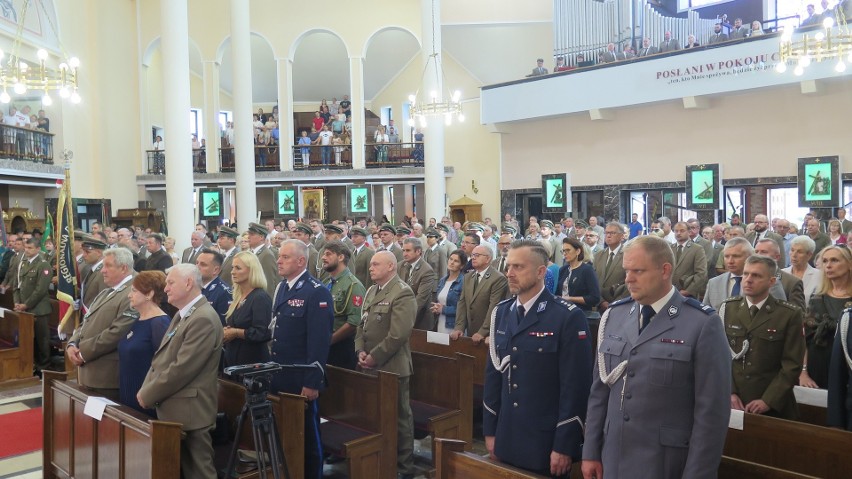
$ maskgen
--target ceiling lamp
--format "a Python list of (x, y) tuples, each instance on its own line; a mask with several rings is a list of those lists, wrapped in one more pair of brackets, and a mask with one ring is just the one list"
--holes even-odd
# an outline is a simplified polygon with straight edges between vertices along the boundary
[[(52, 18), (47, 12), (41, 0), (26, 0), (22, 9), (12, 49), (8, 56), (0, 50), (0, 103), (9, 103), (12, 99), (9, 93), (10, 88), (16, 95), (24, 95), (31, 90), (42, 94), (41, 98), (43, 106), (50, 106), (54, 102), (49, 92), (56, 91), (61, 98), (69, 98), (72, 103), (79, 103), (82, 99), (77, 91), (78, 85), (78, 70), (80, 63), (78, 58), (66, 55)], [(47, 51), (43, 49), (37, 50), (37, 63), (30, 64), (27, 60), (21, 58), (19, 53), (23, 38), (23, 33), (28, 9), (31, 3), (35, 3), (40, 8), (59, 44), (60, 49), (65, 60), (59, 64), (57, 68), (50, 68), (45, 64), (49, 56)]]
[(811, 64), (831, 60), (835, 61), (834, 70), (840, 74), (846, 71), (846, 61), (852, 61), (852, 37), (843, 8), (835, 8), (835, 18), (827, 17), (823, 20), (822, 29), (808, 30), (794, 36), (792, 29), (785, 29), (782, 33), (780, 43), (780, 54), (781, 60), (776, 66), (776, 72), (781, 73), (786, 72), (788, 61), (796, 65), (794, 69), (794, 75), (801, 76)]
[[(427, 117), (443, 117), (446, 125), (450, 126), (454, 119), (460, 122), (464, 122), (464, 116), (461, 104), (461, 93), (458, 89), (451, 94), (449, 89), (445, 88), (446, 82), (435, 40), (438, 20), (436, 16), (434, 0), (433, 0), (431, 21), (432, 29), (432, 51), (427, 60), (421, 79), (420, 86), (416, 92), (409, 96), (410, 110), (409, 126), (414, 127), (416, 123), (422, 128), (427, 127)], [(441, 90), (430, 89), (428, 98), (424, 98), (425, 95), (421, 93), (425, 84), (424, 80), (429, 79), (434, 75), (434, 82)]]

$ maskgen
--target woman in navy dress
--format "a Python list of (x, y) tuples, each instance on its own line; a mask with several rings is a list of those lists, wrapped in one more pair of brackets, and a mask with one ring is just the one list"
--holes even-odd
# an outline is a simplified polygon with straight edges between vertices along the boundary
[(137, 400), (137, 394), (151, 365), (151, 361), (167, 330), (171, 319), (159, 306), (165, 295), (164, 291), (166, 275), (160, 271), (146, 271), (138, 274), (132, 283), (129, 296), (131, 308), (138, 312), (139, 317), (126, 336), (118, 344), (120, 377), (119, 390), (120, 402), (152, 417), (156, 417), (156, 412), (152, 409), (142, 409)]
[(269, 361), (267, 343), (271, 338), (269, 326), (271, 318), (272, 302), (266, 290), (266, 280), (256, 255), (250, 251), (238, 253), (234, 258), (232, 271), (233, 289), (233, 300), (225, 316), (226, 320), (224, 331), (225, 367)]
[(599, 283), (593, 267), (588, 263), (584, 262), (584, 249), (582, 244), (574, 238), (565, 238), (562, 242), (562, 252), (565, 264), (559, 270), (556, 294), (568, 301), (575, 304), (585, 311), (589, 311), (600, 302), (601, 296)]

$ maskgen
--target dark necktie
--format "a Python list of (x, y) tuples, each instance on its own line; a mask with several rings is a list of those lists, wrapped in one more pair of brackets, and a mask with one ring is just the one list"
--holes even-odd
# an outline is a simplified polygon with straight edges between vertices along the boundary
[(474, 278), (473, 289), (475, 293), (480, 281), (480, 275), (477, 271), (477, 273), (474, 273)]
[(604, 276), (608, 275), (611, 266), (614, 261), (615, 252), (610, 251), (610, 253), (605, 266), (605, 274)]
[(683, 245), (678, 245), (676, 255), (676, 259), (675, 263), (678, 264), (679, 264), (682, 255), (683, 249)]
[(735, 276), (734, 279), (734, 284), (731, 290), (731, 296), (739, 296), (741, 293), (741, 283), (742, 277), (740, 276)]
[(639, 330), (640, 334), (650, 322), (651, 318), (656, 314), (652, 306), (648, 305), (644, 305), (641, 309), (641, 321)]
[(751, 318), (754, 318), (759, 311), (759, 309), (756, 305), (752, 305), (749, 310)]
[(518, 325), (520, 325), (525, 315), (525, 309), (524, 307), (519, 305), (517, 309), (517, 318)]
[(499, 267), (499, 272), (504, 273), (505, 273), (505, 256), (502, 256), (501, 259)]
[(327, 289), (330, 291), (332, 290), (336, 282), (336, 279), (332, 278), (327, 285)]

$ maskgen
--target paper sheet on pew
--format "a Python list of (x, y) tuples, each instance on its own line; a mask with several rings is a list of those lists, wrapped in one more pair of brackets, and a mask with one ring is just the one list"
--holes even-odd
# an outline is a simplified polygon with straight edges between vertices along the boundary
[(794, 393), (797, 403), (809, 405), (818, 407), (827, 408), (827, 390), (823, 389), (807, 388), (798, 386), (794, 386)]
[(107, 406), (117, 406), (118, 404), (104, 397), (96, 397), (90, 396), (87, 400), (84, 409), (84, 414), (94, 418), (99, 421), (101, 420), (106, 407)]
[(740, 410), (731, 409), (731, 413), (729, 421), (729, 428), (733, 429), (742, 430), (744, 429), (744, 416), (745, 412)]
[(450, 345), (450, 339), (449, 334), (429, 331), (427, 331), (427, 342), (432, 343), (446, 345)]

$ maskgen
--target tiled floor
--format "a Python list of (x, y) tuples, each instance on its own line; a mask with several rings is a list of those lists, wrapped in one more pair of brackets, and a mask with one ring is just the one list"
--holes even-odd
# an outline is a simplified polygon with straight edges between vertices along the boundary
[[(0, 460), (0, 479), (14, 478), (20, 479), (42, 478), (42, 454), (40, 450), (29, 453)], [(17, 412), (41, 406), (41, 386), (37, 385), (14, 389), (8, 389), (0, 392), (0, 415), (13, 412)]]

